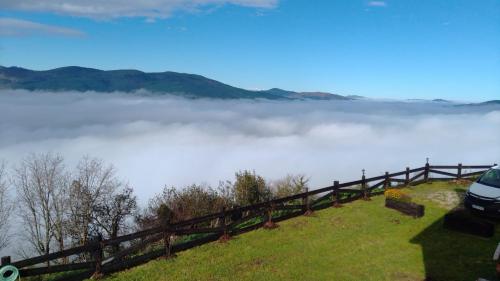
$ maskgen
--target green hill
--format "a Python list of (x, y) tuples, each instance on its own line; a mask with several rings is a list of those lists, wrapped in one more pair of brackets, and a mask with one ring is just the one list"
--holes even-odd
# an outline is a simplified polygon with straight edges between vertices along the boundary
[(106, 280), (114, 281), (179, 280), (372, 280), (420, 280), (475, 280), (479, 277), (495, 280), (495, 265), (491, 258), (500, 238), (500, 233), (489, 239), (449, 231), (442, 227), (442, 217), (459, 203), (466, 187), (448, 183), (433, 183), (420, 185), (406, 190), (418, 203), (426, 204), (425, 217), (418, 219), (404, 216), (395, 211), (384, 207), (382, 196), (375, 197), (370, 201), (359, 200), (345, 205), (341, 208), (330, 208), (319, 211), (312, 217), (300, 217), (281, 222), (279, 228), (272, 230), (259, 229), (236, 237), (224, 244), (216, 242), (208, 244), (179, 253), (177, 257), (167, 260), (156, 260), (135, 268), (109, 276)]
[(96, 69), (70, 66), (44, 71), (35, 71), (17, 67), (0, 67), (0, 89), (16, 89), (62, 91), (68, 90), (77, 91), (116, 92), (114, 91), (129, 92), (144, 89), (159, 94), (173, 94), (193, 98), (250, 99), (259, 98), (285, 100), (308, 99), (331, 100), (350, 100), (346, 97), (327, 93), (302, 93), (277, 89), (262, 91), (251, 91), (235, 87), (198, 75), (173, 72), (147, 73), (136, 70), (117, 70), (105, 71)]

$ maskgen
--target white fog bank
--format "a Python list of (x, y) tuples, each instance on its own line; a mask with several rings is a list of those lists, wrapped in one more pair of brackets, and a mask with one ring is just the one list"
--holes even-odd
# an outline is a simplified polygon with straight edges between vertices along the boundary
[(183, 186), (193, 183), (206, 183), (216, 186), (220, 180), (232, 179), (236, 171), (244, 169), (254, 170), (268, 179), (280, 178), (289, 173), (302, 173), (311, 177), (311, 187), (329, 186), (333, 180), (356, 180), (364, 167), (370, 177), (387, 171), (398, 171), (407, 166), (414, 167), (424, 165), (426, 156), (435, 164), (491, 164), (500, 162), (500, 108), (466, 107), (435, 103), (356, 101), (304, 101), (190, 100), (164, 96), (160, 97), (145, 94), (57, 93), (2, 90), (0, 94), (0, 157), (13, 166), (30, 152), (54, 152), (63, 155), (68, 166), (73, 166), (84, 154), (101, 158), (117, 167), (119, 177), (129, 181), (143, 203), (165, 185)]

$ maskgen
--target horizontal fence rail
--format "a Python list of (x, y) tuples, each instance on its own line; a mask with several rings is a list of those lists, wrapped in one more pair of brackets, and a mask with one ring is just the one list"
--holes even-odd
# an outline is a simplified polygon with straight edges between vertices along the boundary
[[(496, 164), (492, 165), (431, 165), (427, 164), (423, 167), (413, 169), (407, 168), (403, 171), (394, 173), (386, 173), (381, 176), (366, 178), (364, 172), (361, 180), (342, 183), (335, 181), (333, 185), (305, 192), (252, 205), (239, 207), (178, 222), (171, 223), (168, 219), (161, 220), (159, 226), (106, 240), (99, 239), (93, 240), (84, 245), (45, 255), (30, 258), (10, 263), (10, 257), (2, 257), (2, 265), (10, 264), (20, 269), (20, 275), (24, 277), (41, 275), (62, 272), (74, 272), (58, 280), (80, 280), (93, 276), (98, 276), (138, 265), (163, 256), (168, 257), (177, 252), (221, 239), (247, 232), (265, 226), (267, 221), (274, 223), (309, 213), (315, 210), (326, 208), (381, 194), (388, 188), (410, 186), (434, 180), (464, 179), (480, 175)], [(112, 252), (105, 256), (106, 250), (114, 247), (120, 250)], [(439, 179), (433, 175), (445, 176)]]

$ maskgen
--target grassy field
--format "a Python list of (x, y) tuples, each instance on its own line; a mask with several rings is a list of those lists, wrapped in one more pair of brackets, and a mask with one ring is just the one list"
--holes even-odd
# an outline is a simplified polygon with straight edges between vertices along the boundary
[(405, 190), (417, 202), (426, 205), (426, 213), (423, 218), (417, 219), (401, 215), (396, 211), (383, 207), (384, 196), (373, 197), (371, 201), (358, 201), (347, 204), (342, 208), (330, 208), (316, 212), (314, 217), (300, 217), (279, 223), (280, 227), (274, 230), (266, 230), (262, 229), (238, 236), (224, 244), (216, 242), (179, 253), (177, 257), (169, 260), (156, 260), (135, 268), (109, 276), (106, 280), (112, 281), (153, 280), (309, 280), (424, 280), (475, 280), (479, 277), (495, 280), (494, 264), (492, 255), (500, 236), (498, 232), (494, 238), (486, 239), (442, 229), (442, 219), (445, 214), (459, 203), (465, 187), (448, 183), (433, 183), (421, 185)]

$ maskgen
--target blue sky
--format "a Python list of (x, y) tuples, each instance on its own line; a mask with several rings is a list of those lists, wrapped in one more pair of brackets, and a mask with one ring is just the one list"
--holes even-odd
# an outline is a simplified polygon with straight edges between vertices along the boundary
[(325, 91), (347, 95), (353, 94), (380, 98), (442, 98), (458, 100), (484, 100), (500, 98), (500, 0), (469, 1), (419, 0), (398, 0), (376, 1), (352, 0), (337, 1), (329, 0), (169, 0), (134, 1), (116, 0), (111, 1), (89, 0), (3, 0), (0, 4), (0, 64), (6, 66), (19, 66), (41, 70), (70, 65), (76, 65), (105, 69), (133, 68), (145, 71), (175, 71), (200, 74), (232, 85), (249, 89), (266, 89), (274, 87), (300, 91)]

